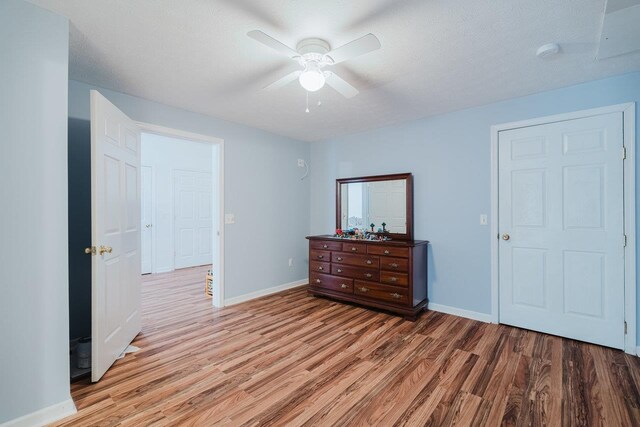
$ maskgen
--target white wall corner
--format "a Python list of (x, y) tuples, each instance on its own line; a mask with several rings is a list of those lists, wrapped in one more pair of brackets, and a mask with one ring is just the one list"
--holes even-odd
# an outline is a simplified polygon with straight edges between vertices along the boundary
[(74, 414), (77, 412), (75, 405), (72, 399), (70, 398), (64, 401), (39, 410), (1, 424), (0, 427), (38, 427), (46, 425), (62, 419)]
[(305, 285), (309, 283), (309, 278), (305, 278), (300, 280), (257, 291), (230, 298), (224, 300), (224, 306), (229, 306), (252, 300), (258, 298), (276, 293), (293, 288), (299, 287)]
[(492, 315), (490, 314), (472, 311), (459, 308), (430, 302), (427, 306), (427, 309), (430, 310), (453, 315), (483, 322), (488, 323), (492, 323)]

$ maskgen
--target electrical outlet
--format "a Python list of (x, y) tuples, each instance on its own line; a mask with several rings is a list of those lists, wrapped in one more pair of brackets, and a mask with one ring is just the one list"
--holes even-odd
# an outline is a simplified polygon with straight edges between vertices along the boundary
[(233, 214), (225, 214), (224, 220), (225, 218), (225, 224), (235, 224), (235, 215)]
[(297, 166), (301, 168), (304, 167), (305, 167), (305, 160), (303, 159), (297, 159)]
[(487, 214), (481, 214), (480, 217), (480, 225), (488, 225), (488, 218)]
[(293, 258), (289, 258), (288, 263), (289, 267), (293, 267)]

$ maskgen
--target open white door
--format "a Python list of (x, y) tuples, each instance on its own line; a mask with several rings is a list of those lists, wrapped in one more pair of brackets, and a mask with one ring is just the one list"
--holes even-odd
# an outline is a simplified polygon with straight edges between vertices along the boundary
[(140, 191), (140, 133), (136, 125), (97, 91), (91, 90), (91, 187), (92, 209), (92, 242), (95, 253), (92, 259), (92, 382), (98, 381), (141, 330), (141, 271), (140, 248), (141, 244), (140, 225), (141, 216)]

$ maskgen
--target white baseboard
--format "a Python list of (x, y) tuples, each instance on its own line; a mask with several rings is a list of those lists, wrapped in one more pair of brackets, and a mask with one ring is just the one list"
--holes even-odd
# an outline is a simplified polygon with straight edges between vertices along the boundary
[(224, 306), (228, 306), (237, 304), (282, 291), (293, 288), (308, 284), (309, 280), (306, 278), (300, 280), (269, 288), (253, 292), (235, 297), (225, 299)]
[(159, 268), (152, 272), (154, 274), (165, 273), (174, 271), (175, 270), (171, 267), (167, 267), (163, 268)]
[(50, 406), (1, 424), (0, 427), (40, 427), (62, 419), (68, 416), (75, 414), (77, 411), (73, 401), (71, 398), (67, 400)]
[(489, 323), (493, 322), (491, 314), (482, 313), (449, 306), (433, 303), (428, 303), (427, 309), (457, 316)]

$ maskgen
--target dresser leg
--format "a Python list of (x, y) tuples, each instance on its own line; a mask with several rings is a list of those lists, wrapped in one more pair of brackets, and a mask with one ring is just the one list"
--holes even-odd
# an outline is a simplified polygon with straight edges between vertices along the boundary
[(417, 315), (415, 314), (411, 315), (404, 315), (404, 320), (411, 321), (411, 322), (415, 322), (417, 318)]

